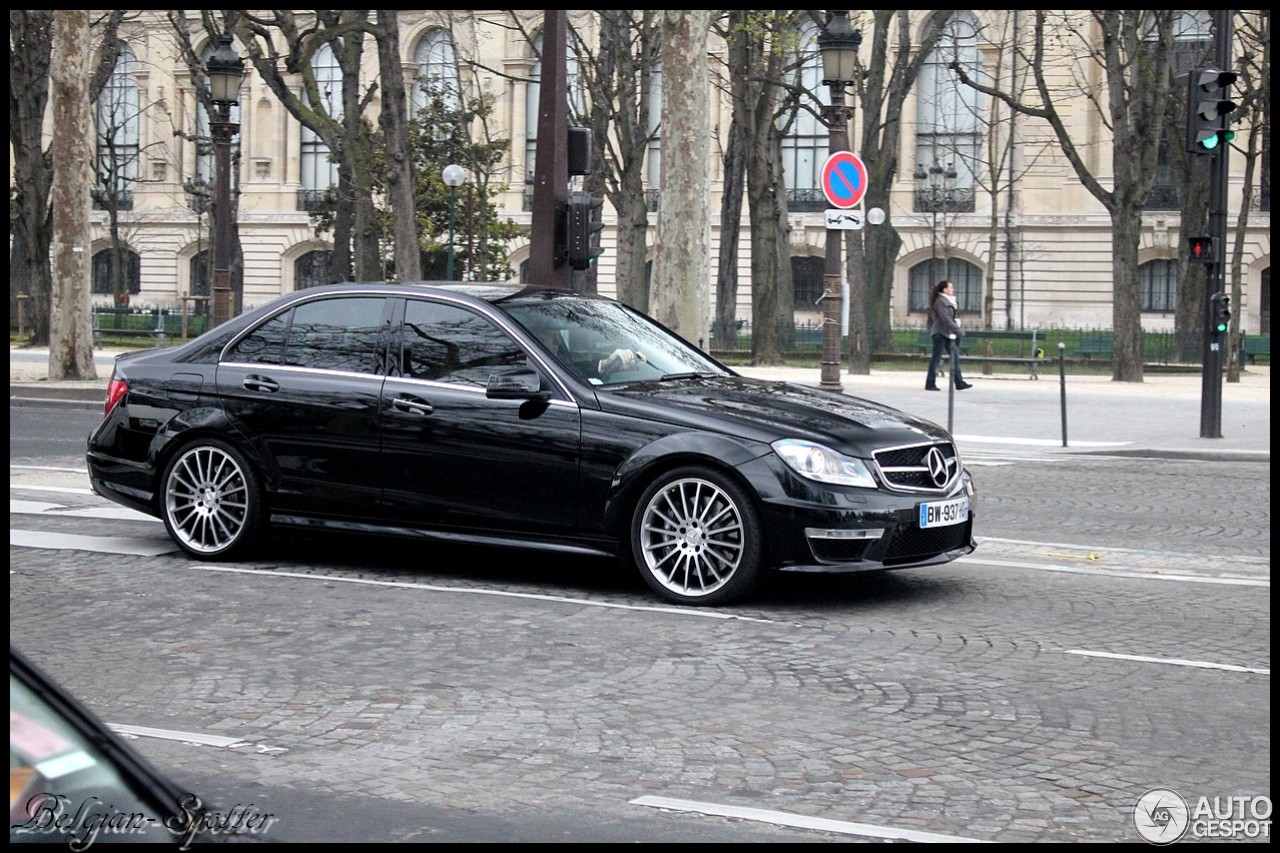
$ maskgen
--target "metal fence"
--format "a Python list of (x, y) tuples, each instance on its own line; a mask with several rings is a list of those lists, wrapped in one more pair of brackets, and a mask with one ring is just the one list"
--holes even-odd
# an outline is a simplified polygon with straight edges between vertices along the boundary
[(150, 338), (158, 342), (176, 342), (199, 335), (208, 328), (208, 315), (202, 311), (184, 316), (182, 311), (156, 307), (150, 308), (140, 308), (92, 306), (92, 325), (95, 341), (105, 337), (136, 338)]
[[(1110, 329), (1089, 328), (1085, 329), (1044, 329), (1019, 331), (973, 332), (963, 343), (963, 352), (1003, 357), (1027, 357), (1035, 354), (1033, 349), (1041, 349), (1050, 357), (1056, 357), (1061, 342), (1066, 358), (1087, 361), (1111, 361), (1114, 336)], [(1143, 336), (1143, 361), (1150, 365), (1199, 366), (1203, 358), (1203, 334), (1198, 332), (1181, 334), (1171, 331), (1144, 331)], [(893, 328), (886, 333), (872, 332), (874, 356), (884, 358), (929, 354), (933, 345), (925, 328)], [(795, 323), (790, 330), (781, 325), (778, 331), (784, 353), (797, 358), (818, 358), (821, 352), (824, 331), (820, 322)], [(738, 321), (734, 330), (725, 335), (713, 327), (709, 347), (717, 355), (746, 356), (751, 353), (752, 327), (750, 321)], [(1240, 349), (1252, 360), (1260, 358), (1269, 362), (1269, 335), (1242, 336)]]

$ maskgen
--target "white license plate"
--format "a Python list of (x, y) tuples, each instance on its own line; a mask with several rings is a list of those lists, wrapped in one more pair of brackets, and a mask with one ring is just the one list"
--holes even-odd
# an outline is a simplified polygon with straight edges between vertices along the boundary
[(969, 518), (969, 497), (961, 497), (953, 500), (923, 503), (919, 504), (919, 527), (924, 528), (948, 526), (962, 523)]

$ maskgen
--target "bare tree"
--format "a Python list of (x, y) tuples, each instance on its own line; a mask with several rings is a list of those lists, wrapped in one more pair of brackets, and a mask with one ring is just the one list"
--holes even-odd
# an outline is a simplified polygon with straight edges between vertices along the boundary
[[(879, 10), (861, 16), (858, 23), (870, 23), (871, 35), (860, 54), (862, 73), (854, 94), (862, 124), (856, 148), (868, 171), (868, 187), (864, 202), (867, 208), (890, 209), (889, 198), (899, 167), (898, 153), (902, 145), (902, 109), (928, 55), (937, 44), (953, 12), (941, 9), (926, 13), (923, 20), (913, 20), (909, 11)], [(890, 342), (893, 275), (902, 240), (892, 225), (852, 231), (847, 268), (851, 294), (849, 329), (849, 361), (851, 373), (868, 373), (872, 350), (886, 348)]]
[[(1166, 123), (1163, 119), (1172, 78), (1170, 61), (1176, 12), (1169, 10), (1099, 10), (1083, 14), (1095, 26), (1085, 27), (1070, 13), (1035, 12), (1031, 55), (1024, 58), (1032, 70), (1039, 102), (1034, 104), (969, 77), (962, 68), (952, 67), (966, 84), (1001, 100), (1022, 113), (1048, 121), (1063, 153), (1082, 183), (1107, 210), (1112, 220), (1113, 323), (1114, 341), (1113, 380), (1142, 382), (1143, 370), (1138, 251), (1144, 207), (1156, 177), (1160, 138)], [(1046, 54), (1055, 51), (1064, 59), (1072, 43), (1082, 49), (1081, 64), (1086, 71), (1096, 68), (1102, 73), (1100, 85), (1089, 73), (1081, 77), (1077, 96), (1089, 106), (1102, 125), (1111, 131), (1113, 185), (1109, 190), (1091, 170), (1088, 163), (1061, 112), (1058, 105), (1071, 99), (1058, 82), (1048, 80)]]
[(391, 204), (396, 276), (400, 281), (414, 281), (421, 278), (420, 255), (411, 153), (409, 148), (408, 109), (400, 56), (399, 18), (396, 10), (377, 10), (376, 38), (381, 76), (382, 98), (379, 120), (383, 132), (387, 163), (385, 184)]
[(1270, 115), (1269, 10), (1246, 10), (1239, 14), (1238, 36), (1242, 47), (1236, 66), (1239, 76), (1242, 111), (1250, 116), (1244, 144), (1241, 149), (1245, 159), (1241, 209), (1235, 223), (1230, 280), (1232, 304), (1239, 307), (1232, 313), (1227, 381), (1240, 382), (1239, 339), (1243, 331), (1240, 325), (1243, 308), (1242, 293), (1243, 272), (1242, 263), (1250, 217), (1259, 182), (1265, 198), (1269, 198), (1269, 139)]
[(727, 42), (729, 67), (734, 70), (730, 85), (734, 114), (738, 116), (745, 154), (747, 195), (751, 238), (752, 298), (752, 364), (761, 365), (785, 363), (779, 324), (781, 293), (793, 289), (789, 258), (790, 230), (785, 193), (779, 191), (785, 184), (781, 159), (781, 132), (777, 120), (783, 93), (785, 68), (790, 58), (782, 45), (773, 43), (776, 34), (794, 26), (783, 12), (731, 10), (723, 34)]
[(668, 193), (658, 225), (658, 244), (655, 252), (651, 309), (652, 316), (686, 338), (705, 348), (708, 326), (710, 102), (707, 51), (711, 14), (709, 10), (664, 10), (662, 25), (663, 186), (680, 187), (680, 191)]
[(90, 266), (89, 214), (92, 179), (92, 140), (84, 130), (90, 125), (90, 77), (91, 59), (89, 13), (84, 10), (58, 10), (54, 12), (51, 75), (52, 137), (50, 150), (57, 166), (52, 187), (54, 286), (52, 290), (48, 374), (51, 380), (94, 378), (92, 327), (89, 314)]
[[(227, 13), (227, 22), (243, 45), (256, 71), (288, 112), (322, 139), (339, 165), (332, 270), (338, 276), (369, 280), (380, 279), (380, 244), (372, 195), (374, 178), (371, 173), (370, 136), (363, 114), (376, 89), (360, 79), (365, 38), (371, 27), (368, 10), (319, 10), (303, 15), (290, 10), (275, 10), (261, 14)], [(312, 59), (327, 44), (341, 73), (341, 86), (336, 99), (318, 82)], [(284, 74), (296, 74), (303, 80), (301, 97)], [(337, 107), (331, 112), (326, 108), (330, 103)], [(206, 26), (217, 28), (210, 20)]]
[[(12, 152), (11, 207), (11, 299), (20, 294), (28, 296), (27, 307), (31, 330), (31, 344), (49, 343), (52, 273), (50, 263), (53, 227), (50, 199), (54, 168), (51, 153), (44, 146), (45, 111), (48, 105), (53, 23), (53, 11), (11, 10), (10, 57), (10, 137)], [(96, 96), (114, 62), (118, 28), (125, 13), (115, 9), (90, 22), (95, 43), (85, 46), (94, 56), (89, 87), (91, 97)]]

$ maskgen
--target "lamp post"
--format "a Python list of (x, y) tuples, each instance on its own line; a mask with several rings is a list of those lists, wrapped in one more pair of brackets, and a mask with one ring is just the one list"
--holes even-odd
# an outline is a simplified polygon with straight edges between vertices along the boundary
[[(848, 149), (848, 124), (853, 116), (854, 108), (844, 104), (844, 89), (856, 80), (857, 53), (862, 39), (861, 33), (850, 26), (847, 10), (830, 11), (827, 26), (816, 39), (823, 63), (823, 84), (830, 87), (830, 105), (823, 107), (822, 117), (829, 134), (829, 154)], [(841, 267), (843, 260), (844, 230), (829, 228), (827, 232), (824, 274), (823, 312), (823, 333), (820, 387), (828, 390), (843, 391), (840, 381)]]
[(454, 281), (455, 259), (455, 242), (454, 238), (456, 218), (456, 189), (463, 183), (465, 176), (463, 168), (456, 164), (451, 164), (444, 167), (442, 171), (442, 179), (450, 188), (450, 218), (447, 269), (447, 280)]
[(239, 89), (244, 75), (244, 63), (232, 46), (232, 35), (225, 33), (219, 37), (219, 46), (204, 63), (214, 110), (210, 125), (215, 162), (214, 216), (215, 220), (213, 280), (212, 284), (213, 322), (215, 326), (230, 319), (232, 306), (230, 271), (232, 256), (232, 232), (230, 151), (232, 138), (240, 126), (231, 121), (231, 109), (238, 104)]
[(929, 284), (930, 288), (940, 280), (936, 272), (937, 249), (937, 218), (940, 210), (951, 210), (954, 202), (954, 189), (957, 173), (952, 163), (944, 166), (936, 160), (926, 169), (923, 164), (919, 164), (913, 176), (917, 184), (917, 207), (931, 212), (931, 256), (929, 272), (930, 278)]

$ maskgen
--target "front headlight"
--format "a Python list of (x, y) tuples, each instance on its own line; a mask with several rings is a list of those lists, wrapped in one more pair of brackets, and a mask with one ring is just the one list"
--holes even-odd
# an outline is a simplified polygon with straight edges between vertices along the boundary
[(774, 442), (771, 446), (790, 468), (803, 477), (823, 483), (870, 488), (876, 488), (876, 483), (863, 460), (841, 454), (815, 442), (793, 439), (782, 439)]

